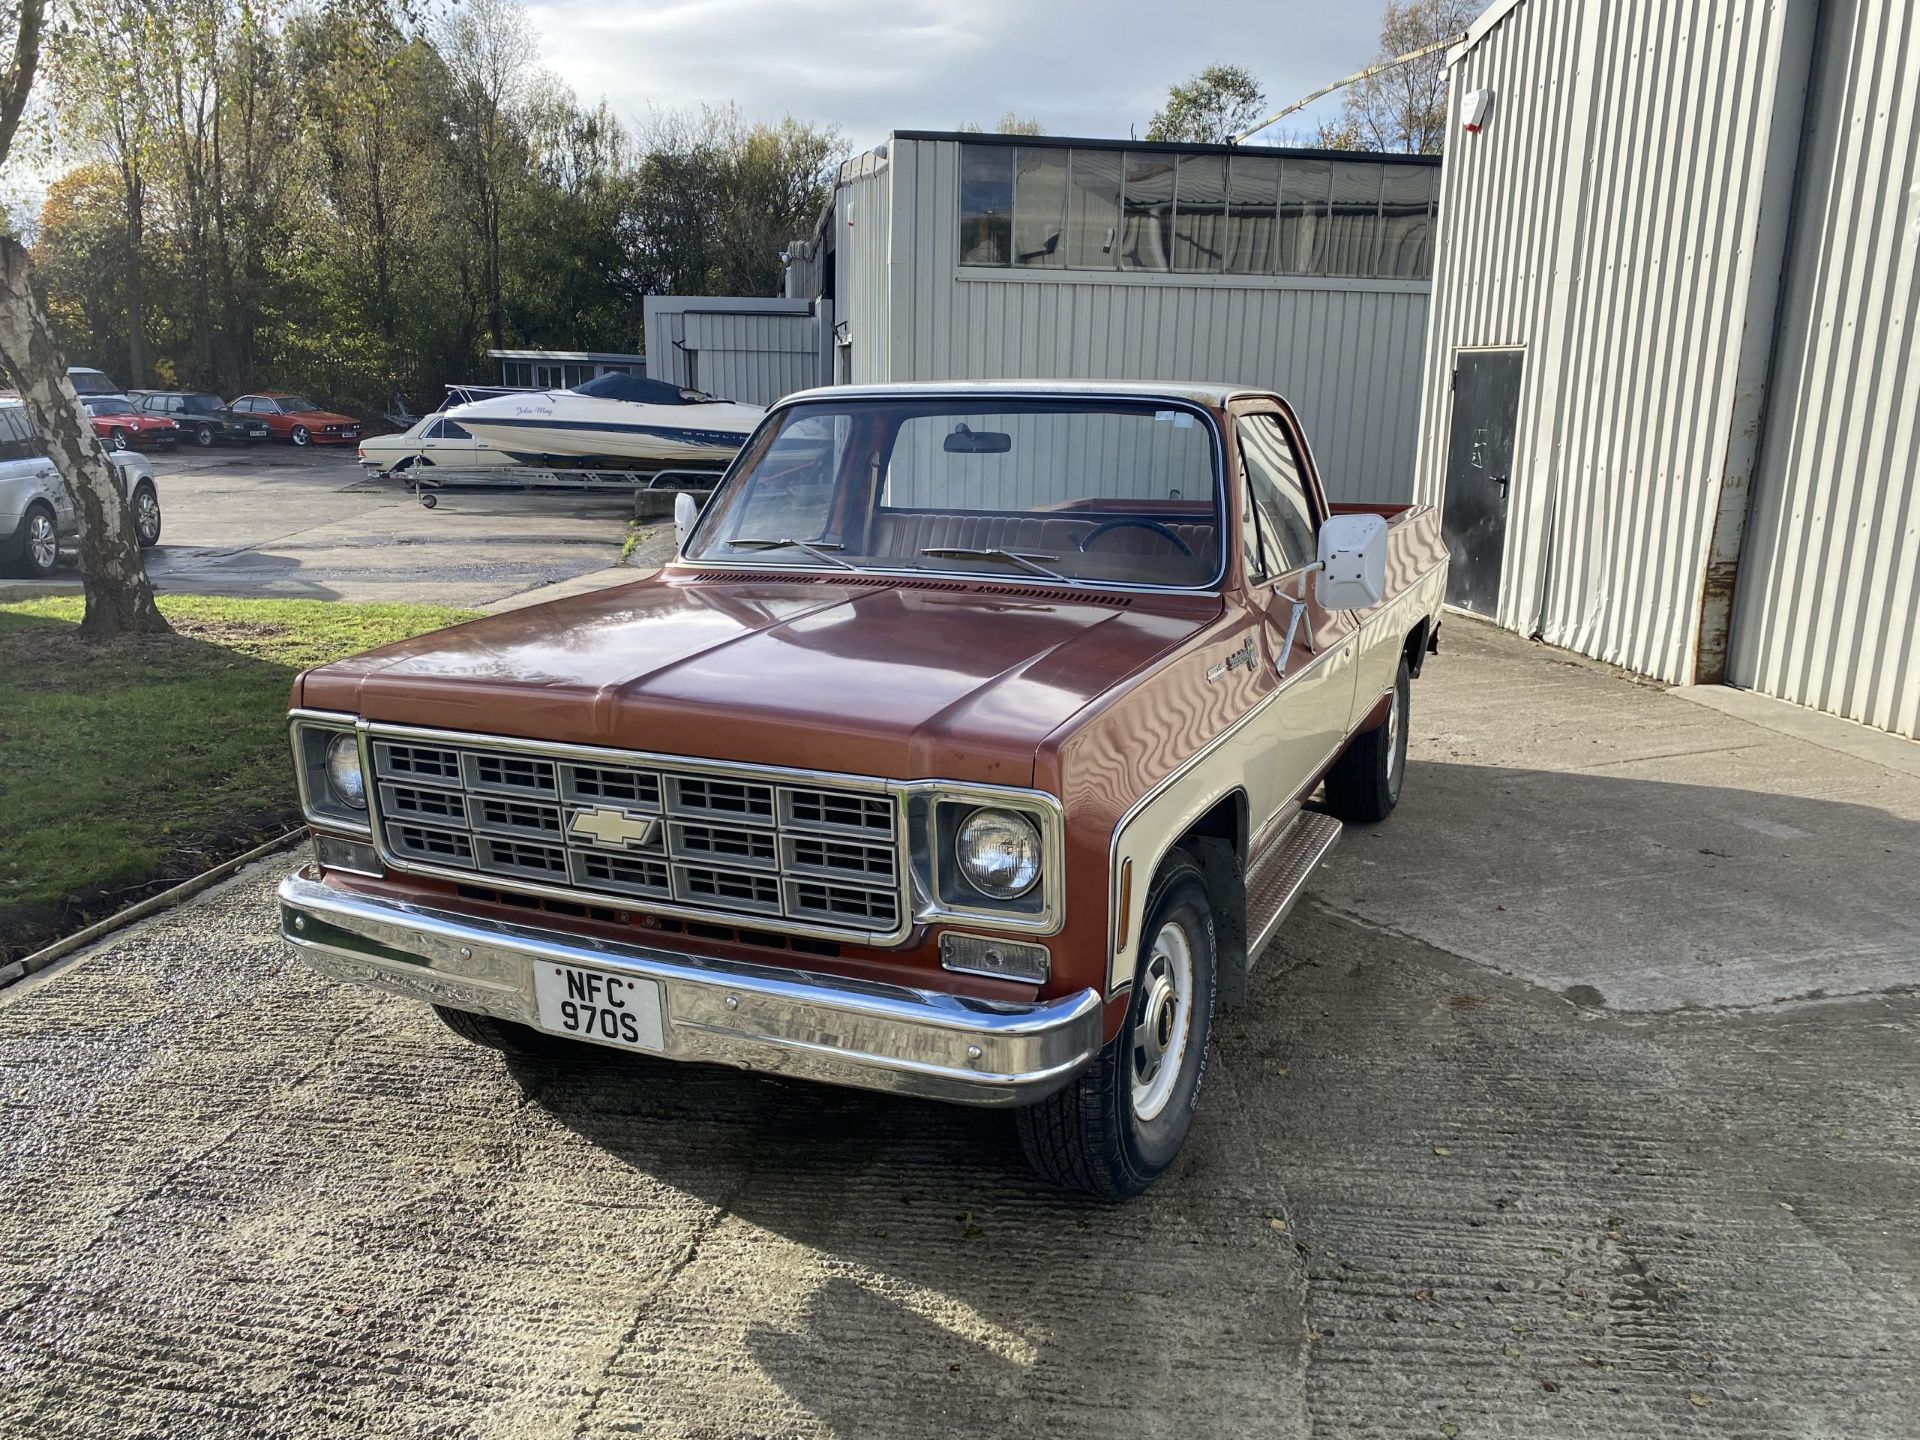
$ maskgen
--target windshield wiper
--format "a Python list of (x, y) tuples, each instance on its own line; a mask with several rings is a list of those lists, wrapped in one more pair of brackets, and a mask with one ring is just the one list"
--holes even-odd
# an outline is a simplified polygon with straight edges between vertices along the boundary
[(767, 550), (783, 548), (797, 548), (819, 560), (838, 567), (857, 571), (859, 567), (829, 552), (846, 548), (841, 544), (808, 542), (792, 538), (770, 538), (749, 537), (732, 539), (726, 542), (731, 549)]
[(1057, 559), (1053, 554), (1016, 552), (1000, 547), (980, 548), (937, 546), (920, 549), (919, 554), (924, 557), (948, 558), (992, 559), (1012, 564), (1051, 579), (1068, 583), (1080, 583), (1036, 561)]

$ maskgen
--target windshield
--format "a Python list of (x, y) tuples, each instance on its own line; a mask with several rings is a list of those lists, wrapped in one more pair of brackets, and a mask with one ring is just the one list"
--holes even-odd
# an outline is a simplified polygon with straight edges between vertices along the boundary
[(225, 408), (219, 397), (212, 395), (188, 395), (183, 398), (181, 409), (185, 412), (196, 414), (210, 414), (217, 413)]
[(307, 397), (300, 395), (284, 395), (274, 398), (281, 412), (287, 414), (318, 411), (322, 408)]
[(86, 398), (83, 402), (90, 413), (97, 416), (108, 415), (134, 415), (136, 411), (129, 401), (115, 398), (109, 399)]
[(822, 567), (1005, 576), (1031, 583), (1103, 583), (1195, 587), (1213, 584), (1221, 571), (1219, 484), (1214, 426), (1203, 412), (1162, 401), (994, 399), (820, 401), (783, 410), (762, 430), (688, 543), (688, 559), (732, 565)]

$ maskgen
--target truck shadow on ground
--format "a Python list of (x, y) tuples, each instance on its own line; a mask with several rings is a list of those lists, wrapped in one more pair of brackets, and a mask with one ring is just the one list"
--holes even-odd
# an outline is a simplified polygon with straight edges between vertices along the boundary
[[(1877, 1296), (1878, 1320), (1829, 1345), (1828, 1369), (1861, 1377), (1847, 1402), (1859, 1414), (1902, 1414), (1916, 1387), (1872, 1357), (1918, 1333), (1912, 1217), (1892, 1247), (1882, 1231), (1899, 1188), (1896, 1134), (1920, 1121), (1911, 1000), (1624, 1018), (1308, 903), (1264, 956), (1247, 1006), (1221, 1017), (1208, 1092), (1183, 1159), (1147, 1196), (1116, 1206), (1058, 1193), (1026, 1171), (1007, 1116), (728, 1072), (613, 1059), (569, 1067), (516, 1064), (515, 1078), (546, 1113), (632, 1169), (705, 1199), (715, 1219), (681, 1280), (728, 1289), (732, 1227), (757, 1227), (791, 1244), (783, 1287), (741, 1337), (757, 1364), (802, 1411), (847, 1434), (1082, 1434), (1296, 1434), (1311, 1409), (1384, 1425), (1502, 1420), (1517, 1433), (1563, 1433), (1575, 1413), (1657, 1434), (1717, 1417), (1792, 1431), (1828, 1415), (1822, 1391), (1790, 1386), (1779, 1363), (1801, 1343), (1799, 1314)], [(1580, 924), (1594, 994), (1604, 994), (1611, 956), (1665, 946), (1673, 969), (1718, 963), (1713, 947), (1679, 947), (1667, 911), (1635, 900), (1709, 867), (1732, 867), (1750, 923), (1783, 953), (1817, 928), (1824, 964), (1853, 951), (1870, 982), (1889, 943), (1920, 955), (1919, 885), (1893, 858), (1916, 853), (1920, 826), (1872, 807), (1742, 790), (1416, 762), (1398, 838), (1358, 861), (1406, 863), (1468, 797), (1504, 856), (1533, 856), (1511, 880), (1543, 894), (1537, 914), (1485, 905), (1487, 926)], [(1586, 876), (1602, 907), (1553, 890), (1560, 872)], [(1805, 850), (1827, 854), (1799, 883), (1780, 884)], [(1624, 832), (1639, 837), (1623, 856), (1596, 858)], [(1817, 1222), (1821, 1245), (1782, 1251)], [(1880, 902), (1845, 914), (1856, 887)], [(700, 1309), (700, 1284), (676, 1302)]]

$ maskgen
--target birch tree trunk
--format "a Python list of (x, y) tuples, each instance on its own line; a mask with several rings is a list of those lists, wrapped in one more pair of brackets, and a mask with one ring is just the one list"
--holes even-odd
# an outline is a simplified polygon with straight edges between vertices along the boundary
[(79, 516), (80, 559), (85, 595), (82, 635), (101, 640), (128, 633), (170, 633), (170, 628), (156, 606), (119, 473), (86, 422), (42, 306), (32, 291), (30, 257), (15, 237), (0, 235), (0, 362), (23, 400), (33, 431), (43, 439)]

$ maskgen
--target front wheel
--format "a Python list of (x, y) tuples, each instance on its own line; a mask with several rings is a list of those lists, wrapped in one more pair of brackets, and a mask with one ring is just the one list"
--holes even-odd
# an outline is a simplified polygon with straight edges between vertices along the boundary
[(111, 432), (108, 441), (109, 447), (116, 451), (126, 451), (129, 447), (129, 442), (125, 431), (117, 429)]
[(290, 436), (292, 443), (298, 447), (305, 447), (311, 443), (311, 432), (304, 426), (297, 425), (292, 428)]
[(1063, 1187), (1114, 1199), (1142, 1192), (1174, 1162), (1186, 1138), (1204, 1081), (1215, 1001), (1216, 947), (1212, 910), (1199, 868), (1183, 851), (1175, 851), (1162, 869), (1148, 898), (1130, 1005), (1124, 1029), (1069, 1087), (1016, 1115), (1024, 1153), (1038, 1171)]
[(36, 503), (27, 510), (22, 523), (23, 533), (22, 569), (29, 578), (44, 579), (54, 575), (58, 559), (58, 534), (54, 512), (44, 504)]
[(202, 424), (195, 427), (193, 434), (194, 443), (201, 448), (210, 448), (215, 444), (216, 438), (215, 429), (210, 425)]
[(1385, 819), (1397, 805), (1403, 782), (1406, 763), (1411, 674), (1404, 656), (1399, 666), (1384, 723), (1356, 737), (1326, 776), (1327, 806), (1336, 817), (1349, 823), (1375, 823)]

